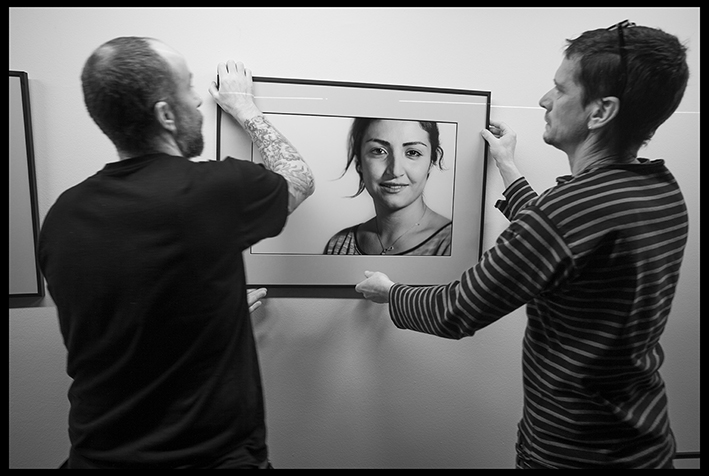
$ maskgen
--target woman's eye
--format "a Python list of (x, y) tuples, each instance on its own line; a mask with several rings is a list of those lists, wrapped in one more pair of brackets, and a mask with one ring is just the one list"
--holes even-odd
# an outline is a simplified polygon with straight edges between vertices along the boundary
[(406, 151), (406, 155), (411, 158), (418, 158), (423, 156), (423, 155), (420, 151), (413, 149)]
[(387, 153), (385, 149), (380, 147), (378, 147), (370, 150), (370, 153), (375, 156), (379, 156), (386, 155), (386, 153)]

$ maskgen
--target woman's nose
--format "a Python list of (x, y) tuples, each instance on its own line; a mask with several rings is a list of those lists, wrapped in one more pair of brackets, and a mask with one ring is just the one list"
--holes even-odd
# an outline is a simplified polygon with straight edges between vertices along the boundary
[(403, 157), (400, 153), (395, 152), (390, 155), (387, 168), (387, 172), (394, 176), (394, 177), (398, 177), (404, 174)]

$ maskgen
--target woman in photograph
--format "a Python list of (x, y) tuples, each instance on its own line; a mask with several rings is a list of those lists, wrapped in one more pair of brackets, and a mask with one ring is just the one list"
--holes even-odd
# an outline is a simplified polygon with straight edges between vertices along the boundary
[(345, 172), (354, 162), (360, 181), (356, 197), (366, 189), (374, 201), (375, 216), (363, 223), (346, 228), (335, 234), (327, 243), (323, 254), (338, 255), (382, 255), (437, 256), (450, 255), (452, 221), (427, 207), (424, 198), (424, 191), (431, 169), (435, 166), (442, 168), (443, 151), (439, 144), (439, 131), (436, 122), (356, 118), (350, 130), (348, 157)]

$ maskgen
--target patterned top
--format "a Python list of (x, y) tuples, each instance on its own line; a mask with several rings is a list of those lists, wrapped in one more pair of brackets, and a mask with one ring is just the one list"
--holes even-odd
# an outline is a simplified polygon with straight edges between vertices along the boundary
[(538, 197), (523, 177), (517, 180), (504, 192), (506, 200), (496, 205), (512, 222), (476, 265), (464, 273), (460, 280), (446, 285), (417, 287), (395, 284), (390, 291), (390, 314), (395, 326), (455, 339), (469, 336), (526, 303), (528, 319), (523, 345), (524, 408), (519, 428), (518, 452), (533, 463), (556, 467), (588, 467), (606, 465), (633, 467), (661, 467), (671, 464), (676, 445), (670, 428), (665, 385), (658, 371), (665, 357), (659, 341), (670, 312), (687, 237), (688, 221), (685, 203), (676, 181), (662, 161), (641, 159), (642, 165), (616, 165), (597, 168), (573, 177), (559, 177), (557, 185)]
[[(440, 228), (419, 244), (407, 250), (397, 253), (393, 253), (389, 256), (450, 256), (451, 248), (452, 222), (449, 223)], [(327, 255), (365, 255), (358, 243), (356, 235), (360, 224), (342, 230), (334, 235), (328, 242), (323, 253)]]

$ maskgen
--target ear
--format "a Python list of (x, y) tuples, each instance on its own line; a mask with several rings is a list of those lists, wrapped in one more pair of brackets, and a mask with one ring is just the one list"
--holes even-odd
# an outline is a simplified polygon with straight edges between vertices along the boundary
[(607, 125), (618, 115), (620, 108), (620, 103), (619, 99), (613, 96), (608, 97), (603, 97), (591, 102), (589, 106), (591, 109), (588, 121), (588, 129), (590, 130), (599, 129)]
[(155, 103), (153, 112), (156, 120), (162, 127), (170, 132), (176, 132), (177, 128), (175, 119), (175, 115), (169, 103), (165, 101), (159, 101)]
[(434, 166), (434, 164), (433, 160), (430, 160), (428, 169), (427, 174), (427, 180), (430, 176), (430, 174)]

